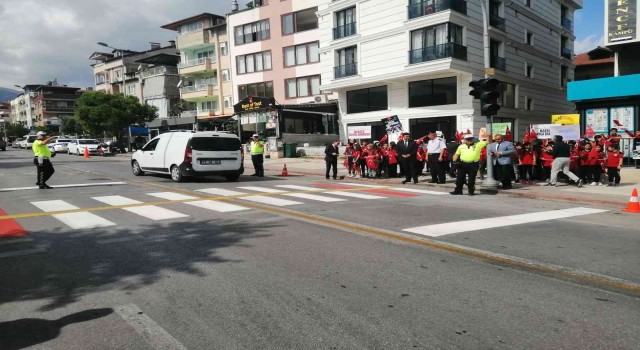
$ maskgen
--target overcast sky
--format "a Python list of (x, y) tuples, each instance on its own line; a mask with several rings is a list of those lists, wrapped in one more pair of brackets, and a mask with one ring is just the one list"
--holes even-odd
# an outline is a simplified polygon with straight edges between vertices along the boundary
[(56, 78), (59, 83), (82, 88), (95, 85), (88, 57), (95, 51), (104, 51), (109, 49), (95, 44), (99, 42), (105, 42), (114, 47), (142, 51), (149, 48), (149, 42), (162, 42), (164, 47), (169, 40), (175, 39), (176, 32), (160, 28), (162, 25), (205, 12), (223, 15), (230, 11), (231, 0), (1, 0), (0, 5), (0, 87), (15, 88), (14, 85), (45, 83)]

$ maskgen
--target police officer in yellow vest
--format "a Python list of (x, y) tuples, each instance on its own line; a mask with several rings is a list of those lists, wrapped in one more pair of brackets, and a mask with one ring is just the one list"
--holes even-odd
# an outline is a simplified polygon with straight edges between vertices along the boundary
[(475, 195), (475, 182), (479, 166), (480, 156), (483, 148), (486, 147), (487, 143), (483, 141), (476, 142), (473, 135), (469, 134), (465, 136), (463, 143), (457, 149), (453, 157), (453, 161), (456, 165), (457, 169), (456, 187), (454, 191), (449, 193), (453, 195), (459, 195), (463, 194), (462, 189), (466, 181), (468, 189), (469, 195)]
[(37, 138), (33, 143), (32, 148), (34, 155), (34, 163), (37, 167), (37, 180), (36, 185), (38, 185), (40, 189), (48, 189), (53, 188), (46, 184), (47, 180), (52, 176), (55, 171), (50, 160), (51, 154), (47, 144), (58, 137), (54, 136), (46, 138), (46, 134), (43, 130), (36, 134)]
[(265, 141), (259, 139), (259, 134), (253, 134), (252, 139), (250, 143), (250, 150), (252, 162), (256, 173), (250, 176), (254, 176), (263, 177), (264, 175), (264, 170), (263, 166), (264, 158), (263, 157)]

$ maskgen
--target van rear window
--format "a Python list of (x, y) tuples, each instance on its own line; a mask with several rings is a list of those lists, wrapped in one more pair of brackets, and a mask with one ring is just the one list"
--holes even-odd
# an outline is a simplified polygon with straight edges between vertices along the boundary
[(233, 138), (211, 137), (194, 137), (190, 140), (189, 144), (193, 150), (206, 151), (239, 151), (241, 147), (239, 139)]

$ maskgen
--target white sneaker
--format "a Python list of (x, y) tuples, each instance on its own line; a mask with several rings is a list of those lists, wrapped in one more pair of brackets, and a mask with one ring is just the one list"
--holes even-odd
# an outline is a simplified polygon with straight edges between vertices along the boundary
[(589, 185), (593, 186), (597, 186), (599, 184), (597, 182), (593, 182)]

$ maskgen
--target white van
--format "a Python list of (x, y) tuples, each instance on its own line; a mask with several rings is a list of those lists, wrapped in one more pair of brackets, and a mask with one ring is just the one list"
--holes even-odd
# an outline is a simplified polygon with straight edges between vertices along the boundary
[(37, 139), (37, 135), (33, 135), (29, 134), (23, 136), (24, 140), (21, 142), (20, 147), (20, 148), (25, 149), (31, 149), (34, 141)]
[(236, 135), (222, 132), (193, 132), (177, 131), (162, 134), (154, 138), (132, 155), (131, 163), (133, 174), (140, 177), (146, 172), (153, 173), (170, 174), (172, 179), (177, 182), (183, 181), (186, 176), (199, 176), (218, 175), (223, 176), (230, 181), (236, 181), (244, 171), (243, 156), (240, 140)]

